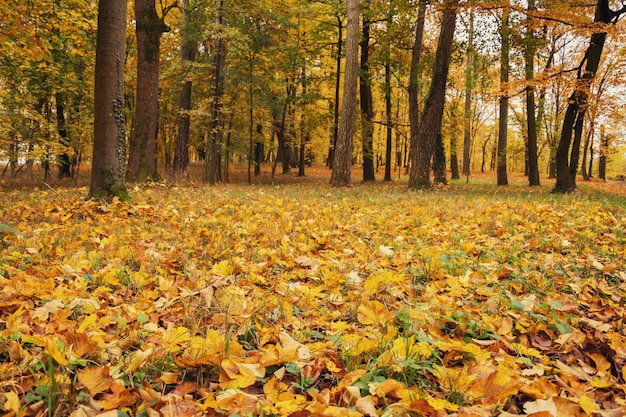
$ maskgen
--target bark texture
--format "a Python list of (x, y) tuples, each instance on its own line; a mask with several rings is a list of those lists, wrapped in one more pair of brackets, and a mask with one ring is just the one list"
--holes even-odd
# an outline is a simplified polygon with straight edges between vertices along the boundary
[[(175, 178), (182, 178), (187, 176), (190, 159), (189, 152), (190, 120), (191, 121), (190, 113), (192, 101), (192, 81), (186, 78), (182, 83), (179, 100), (179, 105), (178, 128), (173, 165), (174, 175)], [(197, 44), (190, 34), (190, 26), (191, 20), (189, 8), (189, 0), (182, 0), (182, 11), (183, 15), (182, 30), (182, 34), (181, 57), (183, 69), (183, 73), (186, 74), (188, 70), (187, 66), (195, 59), (197, 52)]]
[(423, 115), (415, 136), (411, 138), (411, 165), (409, 179), (409, 187), (417, 189), (427, 189), (431, 187), (430, 176), (431, 161), (434, 155), (437, 136), (440, 132), (444, 109), (446, 88), (456, 23), (458, 0), (447, 0), (444, 5), (442, 25), (435, 57), (434, 70), (430, 89), (426, 101)]
[(94, 140), (90, 192), (87, 197), (97, 199), (111, 199), (115, 196), (125, 201), (129, 198), (126, 190), (124, 170), (125, 164), (125, 142), (124, 84), (124, 67), (126, 40), (126, 16), (127, 0), (100, 0), (98, 4), (98, 25), (96, 53), (94, 102)]
[(331, 177), (331, 185), (338, 186), (349, 186), (351, 181), (351, 170), (356, 118), (358, 73), (359, 65), (358, 61), (360, 2), (359, 0), (348, 0), (346, 43), (346, 67), (344, 79), (344, 87), (341, 111), (341, 116), (336, 146), (334, 154)]
[(130, 143), (128, 166), (128, 181), (133, 182), (151, 180), (158, 180), (156, 153), (156, 143), (158, 124), (158, 103), (160, 40), (162, 33), (166, 32), (168, 28), (157, 14), (154, 0), (135, 0), (134, 8), (136, 19), (137, 53), (137, 78), (135, 115), (133, 121), (132, 133)]

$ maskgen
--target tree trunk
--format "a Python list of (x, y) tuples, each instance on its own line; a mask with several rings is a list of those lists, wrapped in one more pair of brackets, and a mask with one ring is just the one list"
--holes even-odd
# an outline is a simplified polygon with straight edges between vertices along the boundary
[(362, 38), (360, 43), (361, 49), (359, 79), (360, 104), (361, 108), (362, 128), (363, 171), (363, 182), (375, 181), (374, 155), (373, 146), (373, 122), (374, 114), (370, 72), (369, 71), (369, 53), (370, 31), (371, 22), (369, 16), (370, 12), (369, 7), (371, 0), (366, 0), (365, 9), (363, 16)]
[(327, 165), (331, 169), (333, 166), (334, 156), (337, 143), (339, 124), (339, 120), (340, 102), (339, 104), (340, 94), (341, 69), (343, 42), (343, 21), (340, 15), (337, 13), (336, 15), (338, 31), (336, 64), (335, 85), (335, 95), (333, 107), (333, 123), (331, 141), (328, 152)]
[[(575, 90), (569, 98), (560, 138), (556, 154), (556, 182), (552, 193), (565, 193), (574, 191), (576, 187), (575, 177), (578, 161), (578, 156), (580, 144), (580, 136), (576, 137), (578, 131), (582, 135), (582, 127), (592, 82), (597, 72), (607, 35), (606, 31), (593, 33), (588, 47), (578, 72)], [(610, 9), (609, 0), (597, 0), (594, 21), (603, 24), (615, 23), (626, 10), (622, 9), (618, 12), (614, 12)], [(578, 139), (578, 149), (576, 149), (576, 139)], [(574, 135), (574, 143), (571, 142)]]
[(358, 62), (359, 26), (360, 4), (359, 0), (348, 0), (347, 7), (346, 61), (346, 69), (344, 77), (344, 87), (341, 112), (341, 117), (331, 174), (331, 185), (338, 186), (349, 186), (351, 181), (351, 169), (356, 117), (358, 72), (359, 66)]
[[(188, 174), (189, 156), (190, 115), (192, 100), (192, 81), (188, 79), (183, 81), (179, 99), (179, 109), (177, 138), (173, 163), (174, 178), (185, 178)], [(189, 71), (189, 63), (195, 59), (197, 52), (197, 45), (190, 35), (190, 26), (191, 20), (189, 6), (189, 0), (182, 0), (182, 8), (183, 18), (181, 32), (181, 57), (183, 72), (186, 79)]]
[(435, 148), (437, 136), (440, 132), (445, 100), (446, 87), (452, 50), (456, 20), (458, 0), (446, 0), (444, 5), (442, 25), (437, 48), (431, 85), (426, 101), (422, 118), (418, 128), (416, 137), (411, 139), (411, 164), (409, 180), (409, 187), (419, 189), (430, 188), (430, 167)]
[[(206, 146), (206, 157), (204, 169), (204, 181), (212, 185), (216, 184), (220, 178), (220, 171), (221, 149), (223, 130), (223, 113), (222, 115), (224, 89), (223, 76), (223, 71), (225, 63), (226, 46), (221, 33), (218, 33), (214, 43), (214, 52), (215, 60), (214, 64), (213, 93), (211, 108), (211, 119), (209, 123), (208, 138)], [(221, 0), (217, 9), (215, 20), (218, 27), (224, 26), (222, 14), (225, 0)]]
[(598, 164), (598, 178), (606, 182), (606, 171), (607, 157), (609, 146), (609, 139), (608, 135), (606, 135), (604, 126), (602, 124), (601, 128), (600, 139), (600, 154)]
[(508, 3), (503, 10), (502, 20), (500, 29), (502, 42), (501, 49), (501, 61), (500, 76), (501, 88), (505, 89), (501, 94), (499, 104), (499, 119), (497, 165), (497, 183), (499, 186), (508, 185), (507, 168), (507, 152), (508, 130), (508, 92), (509, 70), (509, 52), (510, 48), (509, 29), (509, 7)]
[[(451, 134), (450, 141), (450, 163), (451, 179), (460, 179), (460, 175), (458, 159), (458, 144), (457, 129), (453, 127)], [(456, 105), (451, 115), (453, 119), (456, 119)]]
[[(418, 5), (418, 12), (415, 33), (415, 38), (412, 50), (408, 89), (409, 103), (410, 137), (409, 154), (417, 147), (418, 133), (420, 122), (419, 95), (420, 95), (420, 68), (421, 52), (423, 44), (423, 35), (425, 23), (425, 17), (427, 0), (419, 0)], [(405, 161), (405, 167), (408, 167)], [(408, 156), (412, 160), (411, 155)]]
[(447, 184), (446, 175), (446, 170), (445, 147), (443, 142), (443, 138), (441, 132), (437, 135), (435, 147), (433, 167), (434, 175), (434, 183), (443, 184)]
[(391, 181), (392, 144), (393, 137), (392, 102), (391, 70), (390, 60), (391, 62), (390, 51), (388, 51), (385, 64), (385, 97), (386, 119), (385, 126), (386, 124), (386, 137), (385, 160), (385, 170), (384, 181)]
[(474, 13), (473, 9), (470, 9), (470, 19), (468, 33), (469, 39), (466, 54), (465, 92), (464, 123), (463, 159), (463, 175), (468, 177), (470, 173), (471, 141), (471, 128), (472, 106), (473, 74), (473, 59), (474, 53), (473, 49), (474, 29)]
[[(535, 43), (536, 39), (532, 25), (532, 19), (529, 14), (527, 20), (527, 34), (525, 54), (525, 71), (526, 79), (529, 83), (526, 89), (526, 102), (527, 122), (528, 140), (527, 142), (529, 186), (540, 186), (540, 181), (538, 161), (537, 130), (538, 130), (535, 105), (535, 89), (532, 83), (534, 76), (534, 69), (536, 49)], [(528, 0), (528, 10), (532, 12), (536, 9), (534, 0)]]
[(156, 143), (158, 123), (159, 64), (160, 58), (160, 40), (162, 33), (169, 30), (157, 13), (155, 7), (155, 0), (135, 0), (134, 6), (136, 21), (137, 53), (137, 70), (136, 109), (133, 122), (129, 153), (128, 168), (128, 181), (133, 182), (151, 180), (158, 180), (156, 157)]
[(58, 179), (71, 178), (71, 162), (69, 153), (70, 143), (67, 132), (65, 114), (65, 108), (62, 94), (57, 92), (55, 95), (57, 124), (57, 127), (60, 139), (61, 151), (58, 157)]
[(87, 198), (102, 199), (111, 199), (116, 196), (122, 200), (129, 200), (126, 188), (124, 171), (125, 161), (125, 145), (124, 82), (124, 70), (126, 39), (126, 20), (127, 0), (99, 0), (98, 5), (98, 25), (96, 49), (94, 102), (94, 139), (90, 190)]

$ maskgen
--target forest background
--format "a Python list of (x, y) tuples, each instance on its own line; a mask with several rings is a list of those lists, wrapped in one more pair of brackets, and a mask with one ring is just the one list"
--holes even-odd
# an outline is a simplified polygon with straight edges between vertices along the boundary
[[(345, 47), (346, 6), (338, 1), (222, 2), (203, 1), (166, 4), (148, 1), (129, 4), (124, 89), (126, 125), (129, 155), (127, 171), (130, 181), (165, 178), (188, 178), (188, 161), (205, 161), (200, 179), (209, 182), (228, 181), (228, 167), (245, 165), (255, 176), (267, 160), (272, 171), (287, 172), (313, 162), (331, 165), (339, 128)], [(575, 149), (581, 150), (576, 172), (586, 178), (624, 175), (624, 101), (620, 93), (624, 75), (624, 49), (621, 22), (593, 25), (595, 5), (573, 2), (468, 2), (459, 7), (440, 132), (447, 170), (453, 178), (479, 171), (494, 171), (501, 165), (508, 171), (529, 173), (528, 92), (533, 91), (536, 151), (541, 173), (556, 176), (556, 156), (568, 103), (585, 68), (588, 40), (599, 28), (610, 32), (582, 114), (584, 126)], [(75, 179), (81, 163), (90, 162), (93, 126), (96, 2), (85, 1), (5, 2), (1, 37), (3, 52), (0, 79), (3, 87), (0, 123), (4, 133), (0, 139), (4, 179), (22, 175), (32, 181), (34, 167), (43, 167), (39, 175)], [(352, 162), (363, 165), (363, 180), (374, 180), (374, 164), (386, 181), (409, 170), (411, 149), (410, 90), (416, 91), (417, 125), (430, 89), (442, 12), (438, 3), (402, 1), (368, 1), (361, 4), (360, 55), (360, 113)], [(157, 52), (156, 58), (142, 53), (138, 68), (137, 36)], [(416, 25), (420, 7), (424, 7), (423, 36)], [(140, 9), (146, 16), (137, 27), (135, 13)], [(502, 81), (503, 58), (507, 60), (507, 81)], [(501, 117), (503, 97), (511, 114)], [(506, 34), (506, 59), (501, 45)]]

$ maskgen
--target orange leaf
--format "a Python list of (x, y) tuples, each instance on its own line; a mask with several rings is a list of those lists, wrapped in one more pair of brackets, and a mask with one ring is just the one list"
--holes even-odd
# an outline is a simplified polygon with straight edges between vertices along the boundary
[(97, 367), (86, 368), (78, 372), (78, 379), (87, 389), (90, 395), (94, 396), (97, 394), (108, 390), (114, 381), (109, 372), (109, 366)]
[(111, 386), (112, 394), (104, 394), (101, 403), (102, 407), (106, 410), (111, 410), (121, 408), (119, 407), (131, 406), (135, 404), (138, 398), (134, 394), (133, 390), (125, 388), (122, 382), (114, 381)]

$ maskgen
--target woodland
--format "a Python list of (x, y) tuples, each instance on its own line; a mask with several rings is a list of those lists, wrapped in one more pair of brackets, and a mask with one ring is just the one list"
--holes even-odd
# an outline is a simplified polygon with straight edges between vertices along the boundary
[(341, 416), (572, 417), (626, 416), (626, 152), (623, 96), (625, 53), (622, 1), (298, 0), (251, 1), (205, 0), (6, 0), (0, 4), (0, 410), (9, 417)]

